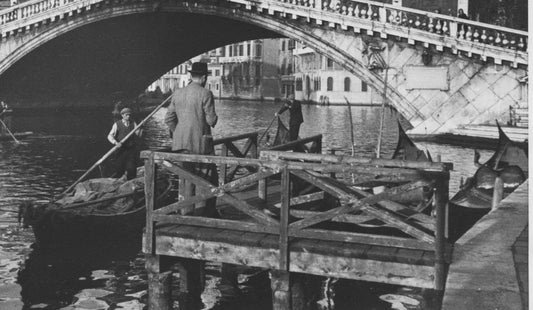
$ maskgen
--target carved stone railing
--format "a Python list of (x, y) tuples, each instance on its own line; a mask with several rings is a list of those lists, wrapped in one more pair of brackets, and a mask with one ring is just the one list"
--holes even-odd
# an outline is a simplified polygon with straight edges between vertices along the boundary
[[(478, 58), (483, 61), (493, 60), (497, 64), (507, 61), (514, 67), (528, 64), (527, 50), (528, 46), (528, 36), (527, 32), (415, 9), (395, 6), (378, 2), (362, 0), (357, 1), (343, 0), (289, 0), (285, 1), (273, 0), (228, 0), (227, 3), (239, 4), (246, 10), (254, 10), (259, 14), (267, 14), (295, 20), (301, 19), (321, 25), (325, 22), (332, 28), (338, 27), (344, 30), (352, 30), (356, 33), (363, 31), (370, 36), (378, 32), (383, 39), (390, 37), (407, 41), (410, 45), (418, 42), (426, 47), (434, 46), (437, 51), (442, 51), (446, 47), (453, 53), (461, 52), (470, 57)], [(91, 9), (91, 5), (103, 2), (113, 5), (112, 0), (33, 0), (0, 11), (0, 33), (4, 37), (38, 25), (43, 22), (52, 21)], [(188, 6), (189, 2), (178, 2), (168, 4)], [(223, 6), (224, 2), (218, 4)]]

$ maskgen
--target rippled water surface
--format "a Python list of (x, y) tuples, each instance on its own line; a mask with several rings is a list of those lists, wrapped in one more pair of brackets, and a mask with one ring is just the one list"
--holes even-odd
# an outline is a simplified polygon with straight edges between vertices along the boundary
[[(112, 147), (105, 138), (112, 124), (111, 109), (86, 109), (67, 111), (26, 111), (15, 113), (13, 121), (14, 132), (33, 131), (34, 135), (18, 144), (10, 141), (0, 142), (0, 309), (142, 309), (146, 301), (146, 274), (138, 240), (128, 244), (115, 244), (107, 248), (56, 249), (52, 251), (34, 248), (32, 230), (19, 227), (16, 223), (16, 208), (24, 200), (45, 201), (71, 184), (87, 169)], [(270, 302), (268, 278), (256, 270), (242, 270), (239, 278), (241, 294), (227, 293), (220, 277), (220, 266), (208, 265), (206, 287), (202, 299), (204, 309), (247, 309), (253, 304), (256, 309), (268, 309)], [(328, 281), (316, 278), (320, 299), (317, 306), (326, 309), (336, 300), (335, 309), (390, 309), (390, 303), (379, 300), (378, 296), (389, 293), (399, 293), (421, 301), (411, 309), (424, 309), (420, 292), (408, 288), (365, 285), (352, 281)], [(351, 155), (350, 124), (347, 107), (303, 106), (304, 121), (299, 136), (323, 135), (323, 151), (334, 148)], [(219, 137), (255, 131), (262, 133), (268, 127), (280, 105), (266, 102), (235, 102), (223, 101), (216, 104), (219, 121), (214, 131), (215, 137)], [(356, 156), (373, 157), (376, 142), (380, 108), (375, 107), (352, 107)], [(443, 161), (455, 163), (450, 189), (451, 195), (457, 191), (460, 178), (469, 176), (476, 170), (472, 164), (473, 150), (454, 146), (419, 143), (420, 148), (429, 150), (435, 158), (439, 154)], [(168, 146), (170, 142), (163, 122), (164, 110), (160, 110), (146, 125), (144, 142), (148, 148)], [(386, 109), (386, 124), (382, 144), (383, 157), (391, 157), (397, 138), (396, 115)], [(109, 172), (110, 167), (105, 165), (93, 175)], [(269, 128), (269, 136), (275, 136), (275, 124)], [(481, 151), (482, 159), (488, 158), (491, 151)], [(135, 116), (138, 122), (143, 118), (143, 114)]]

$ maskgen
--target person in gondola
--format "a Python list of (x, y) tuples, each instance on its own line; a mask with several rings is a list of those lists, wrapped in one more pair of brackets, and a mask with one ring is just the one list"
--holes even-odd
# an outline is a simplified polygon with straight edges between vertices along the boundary
[(0, 121), (3, 121), (0, 125), (0, 136), (8, 135), (7, 131), (10, 126), (11, 126), (10, 122), (10, 118), (6, 117), (6, 115), (9, 109), (8, 105), (3, 101), (0, 101)]
[[(165, 116), (165, 122), (169, 129), (169, 133), (172, 139), (172, 151), (181, 153), (211, 155), (215, 154), (213, 145), (212, 130), (217, 123), (218, 117), (215, 111), (214, 97), (212, 92), (205, 88), (207, 80), (208, 72), (207, 63), (195, 62), (189, 71), (191, 78), (191, 82), (185, 87), (176, 89), (173, 94)], [(218, 173), (215, 165), (198, 164), (193, 165), (185, 164), (184, 167), (193, 171), (214, 185), (218, 186)], [(195, 211), (196, 215), (216, 216), (216, 198), (210, 198), (207, 202), (197, 203)], [(185, 192), (191, 195), (195, 194), (195, 186), (187, 183)]]
[(289, 110), (289, 141), (293, 141), (298, 139), (300, 127), (303, 122), (303, 117), (301, 109), (301, 104), (299, 100), (295, 100), (294, 94), (288, 96), (284, 105), (279, 111), (275, 113), (275, 117), (283, 113), (287, 110)]
[(137, 137), (141, 136), (143, 130), (138, 130), (123, 143), (120, 142), (138, 125), (133, 120), (131, 115), (133, 111), (129, 108), (123, 108), (120, 112), (122, 119), (115, 122), (112, 127), (107, 137), (109, 142), (119, 147), (115, 156), (116, 168), (115, 177), (120, 178), (125, 175), (128, 180), (130, 180), (136, 177), (138, 151), (137, 148)]

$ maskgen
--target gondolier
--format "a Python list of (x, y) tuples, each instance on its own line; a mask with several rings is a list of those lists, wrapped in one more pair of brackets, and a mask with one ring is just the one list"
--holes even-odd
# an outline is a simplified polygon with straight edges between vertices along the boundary
[(122, 119), (114, 123), (108, 135), (109, 142), (120, 147), (116, 154), (115, 161), (116, 159), (116, 171), (114, 175), (115, 177), (120, 178), (126, 173), (126, 178), (130, 180), (136, 177), (137, 161), (137, 155), (136, 138), (142, 134), (142, 130), (139, 130), (122, 144), (121, 142), (137, 125), (131, 118), (132, 111), (128, 108), (123, 108), (120, 113), (122, 117)]
[(289, 110), (289, 141), (293, 141), (298, 139), (300, 127), (303, 122), (303, 117), (301, 109), (301, 104), (297, 99), (296, 101), (293, 94), (288, 96), (284, 105), (275, 115), (276, 116), (280, 115), (287, 110)]

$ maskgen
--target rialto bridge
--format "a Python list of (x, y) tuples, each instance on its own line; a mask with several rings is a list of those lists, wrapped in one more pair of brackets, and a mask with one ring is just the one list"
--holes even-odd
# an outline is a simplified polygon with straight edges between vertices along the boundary
[(464, 124), (478, 124), (497, 119), (506, 122), (510, 107), (519, 105), (527, 100), (528, 33), (473, 21), (370, 1), (324, 2), (320, 0), (205, 0), (201, 1), (165, 0), (32, 0), (0, 12), (0, 97), (11, 102), (31, 102), (35, 105), (65, 105), (71, 102), (107, 100), (115, 93), (134, 94), (142, 92), (151, 82), (173, 67), (203, 52), (225, 45), (246, 40), (277, 37), (289, 37), (300, 41), (334, 60), (368, 84), (377, 92), (386, 95), (388, 102), (412, 124), (414, 133), (444, 133)]

